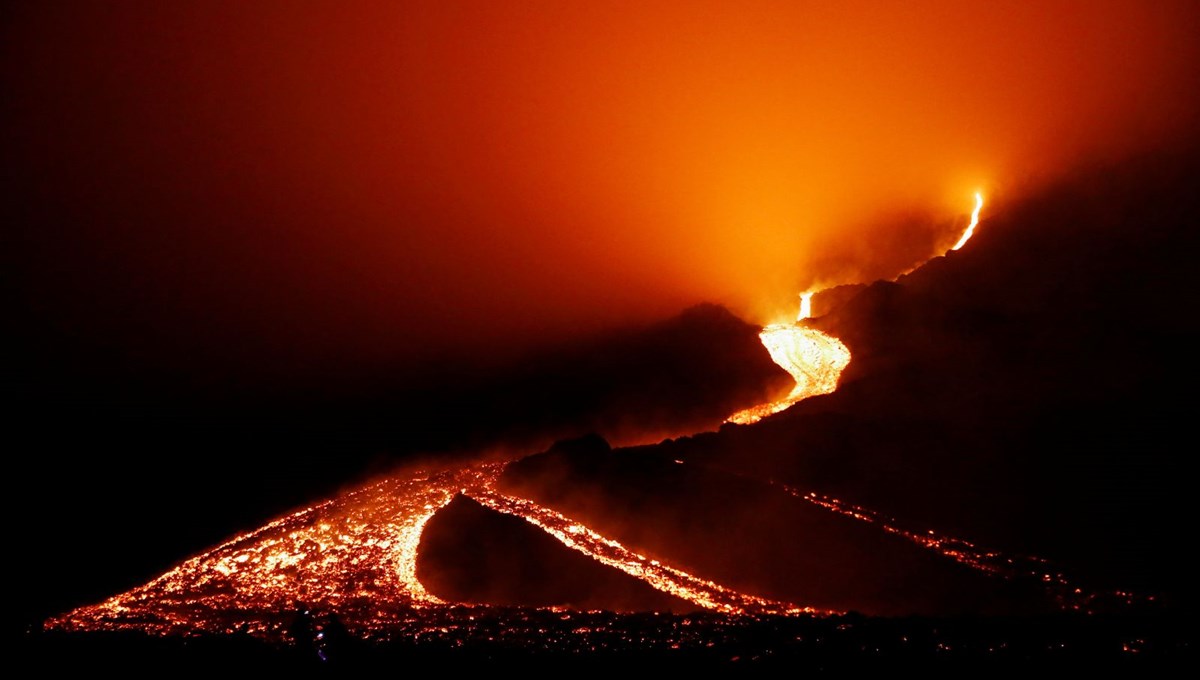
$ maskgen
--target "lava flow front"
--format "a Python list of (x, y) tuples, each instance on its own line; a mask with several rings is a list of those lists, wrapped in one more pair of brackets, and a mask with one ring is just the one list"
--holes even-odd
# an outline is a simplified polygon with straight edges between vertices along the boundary
[(186, 561), (151, 582), (93, 606), (83, 607), (47, 623), (49, 627), (86, 630), (135, 628), (154, 633), (223, 632), (241, 631), (266, 636), (281, 634), (300, 603), (338, 612), (353, 627), (370, 630), (418, 608), (440, 604), (415, 577), (416, 552), (424, 525), (435, 512), (449, 502), (473, 471), (464, 470), (390, 479), (289, 515)]

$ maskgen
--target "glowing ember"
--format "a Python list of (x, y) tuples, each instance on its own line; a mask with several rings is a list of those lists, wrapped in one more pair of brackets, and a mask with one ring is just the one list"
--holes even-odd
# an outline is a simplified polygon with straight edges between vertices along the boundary
[(983, 204), (983, 199), (980, 192), (975, 192), (975, 198), (976, 204), (972, 216), (971, 221), (967, 228), (957, 242), (950, 250), (958, 250), (962, 248), (969, 239), (973, 236), (974, 230), (978, 223), (979, 218), (979, 214)]
[(728, 417), (727, 422), (742, 424), (750, 424), (786, 409), (798, 401), (813, 396), (830, 393), (836, 389), (841, 373), (849, 363), (851, 356), (847, 347), (839, 340), (816, 329), (796, 324), (777, 324), (766, 326), (760, 334), (760, 339), (774, 361), (792, 376), (796, 384), (792, 391), (782, 399), (746, 409)]

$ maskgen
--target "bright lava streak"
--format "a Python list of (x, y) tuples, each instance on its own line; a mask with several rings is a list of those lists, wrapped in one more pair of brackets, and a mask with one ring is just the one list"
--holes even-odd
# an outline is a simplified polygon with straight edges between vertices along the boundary
[[(155, 634), (240, 631), (270, 638), (286, 636), (289, 615), (299, 606), (337, 612), (349, 630), (367, 636), (398, 628), (428, 632), (440, 626), (436, 612), (454, 606), (427, 591), (416, 575), (418, 551), (426, 522), (460, 493), (497, 512), (519, 517), (546, 532), (565, 546), (641, 580), (656, 589), (706, 609), (732, 615), (788, 615), (837, 613), (742, 593), (647, 557), (553, 510), (497, 491), (496, 482), (507, 462), (472, 464), (459, 469), (399, 475), (286, 516), (190, 559), (152, 581), (95, 605), (82, 607), (46, 622), (45, 627), (72, 630), (138, 629)], [(765, 327), (759, 337), (774, 361), (795, 378), (795, 387), (786, 398), (732, 415), (731, 422), (751, 423), (807, 397), (832, 392), (851, 355), (843, 343), (831, 336), (801, 324), (779, 324)], [(810, 313), (812, 293), (802, 294), (802, 314)]]
[[(639, 579), (654, 588), (705, 609), (732, 615), (789, 615), (838, 613), (741, 593), (639, 553), (554, 510), (497, 490), (497, 481), (507, 462), (469, 464), (457, 469), (397, 475), (288, 515), (189, 559), (144, 585), (46, 621), (44, 628), (72, 630), (139, 630), (151, 634), (244, 633), (267, 638), (284, 638), (298, 606), (336, 612), (349, 630), (362, 637), (396, 634), (419, 637), (447, 633), (447, 625), (471, 627), (474, 616), (462, 619), (461, 607), (429, 593), (417, 577), (418, 552), (425, 524), (460, 493), (496, 512), (522, 518), (568, 548)], [(813, 292), (804, 292), (797, 323), (767, 325), (758, 336), (774, 361), (794, 378), (795, 386), (785, 398), (737, 412), (726, 421), (748, 425), (812, 396), (833, 392), (852, 355), (840, 340), (800, 322), (811, 317)], [(867, 522), (986, 573), (1010, 578), (1032, 573), (1057, 593), (1060, 604), (1075, 609), (1089, 609), (1098, 596), (1073, 587), (1039, 558), (1014, 559), (955, 538), (906, 530), (876, 512), (779, 484), (788, 493), (837, 513)], [(984, 198), (977, 192), (971, 223), (952, 250), (961, 249), (976, 228)]]
[(839, 612), (811, 608), (741, 593), (667, 565), (631, 550), (615, 540), (609, 539), (557, 512), (527, 500), (503, 494), (495, 489), (495, 476), (482, 478), (479, 487), (465, 489), (466, 495), (492, 510), (519, 517), (541, 529), (567, 547), (582, 553), (601, 563), (642, 580), (655, 589), (685, 600), (704, 608), (727, 614), (764, 614), (785, 615), (816, 614), (831, 615)]
[(950, 250), (960, 250), (973, 235), (975, 229), (978, 223), (980, 211), (983, 204), (983, 199), (980, 192), (976, 192), (975, 195), (976, 204), (972, 216), (971, 221), (967, 228), (957, 242)]
[(415, 572), (422, 531), (431, 517), (461, 492), (492, 510), (522, 518), (570, 548), (697, 606), (726, 614), (787, 615), (835, 613), (740, 593), (643, 555), (547, 507), (497, 491), (495, 482), (507, 463), (484, 463), (433, 473), (419, 471), (390, 478), (276, 520), (255, 531), (240, 535), (183, 563), (146, 584), (94, 605), (82, 607), (45, 622), (46, 629), (80, 630), (141, 630), (151, 634), (246, 633), (270, 639), (284, 638), (297, 607), (336, 612), (349, 631), (363, 637), (383, 635), (399, 629), (434, 635), (455, 607), (427, 591)]
[(773, 324), (764, 328), (759, 337), (775, 363), (787, 371), (795, 381), (795, 386), (789, 394), (782, 399), (752, 407), (736, 413), (728, 418), (727, 422), (739, 424), (751, 424), (767, 416), (783, 411), (799, 401), (813, 396), (830, 393), (836, 390), (839, 377), (851, 359), (850, 351), (841, 341), (814, 328), (798, 324)]
[(811, 317), (812, 315), (811, 303), (814, 292), (805, 292), (800, 294), (801, 304), (798, 316), (796, 321), (802, 321)]
[(150, 633), (243, 632), (266, 637), (280, 636), (298, 603), (340, 613), (349, 628), (366, 634), (381, 629), (404, 612), (445, 604), (427, 591), (416, 577), (416, 555), (426, 521), (451, 500), (476, 469), (430, 473), (418, 472), (376, 483), (281, 518), (190, 559), (148, 583), (92, 606), (82, 607), (47, 622), (45, 627), (81, 630), (139, 629)]
[(1075, 585), (1047, 560), (1036, 556), (1007, 554), (997, 551), (984, 549), (966, 540), (938, 533), (932, 530), (919, 531), (902, 528), (896, 520), (876, 511), (813, 492), (806, 493), (790, 486), (773, 481), (769, 482), (791, 495), (843, 516), (877, 526), (887, 533), (896, 535), (966, 566), (992, 576), (1011, 581), (1016, 580), (1037, 582), (1063, 609), (1092, 613), (1096, 605), (1132, 605), (1154, 600), (1125, 591), (1084, 589)]

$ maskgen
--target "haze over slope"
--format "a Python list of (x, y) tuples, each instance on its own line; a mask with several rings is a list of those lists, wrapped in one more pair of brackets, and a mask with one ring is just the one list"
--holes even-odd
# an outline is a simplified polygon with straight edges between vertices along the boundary
[(398, 374), (438, 356), (510, 356), (515, 349), (668, 314), (701, 301), (719, 302), (753, 323), (792, 311), (795, 293), (809, 286), (889, 277), (928, 256), (955, 228), (978, 187), (1000, 199), (1027, 181), (1055, 176), (1083, 159), (1123, 154), (1196, 129), (1200, 27), (1194, 2), (1047, 2), (1012, 7), (991, 2), (844, 3), (672, 2), (638, 3), (460, 3), (153, 2), (28, 4), (3, 10), (0, 74), (9, 97), (4, 112), (9, 222), (19, 229), (13, 256), (21, 317), (44, 392), (111, 400), (127, 393), (161, 405), (165, 394), (201, 392), (223, 398), (272, 386), (287, 391), (347, 385), (384, 370)]

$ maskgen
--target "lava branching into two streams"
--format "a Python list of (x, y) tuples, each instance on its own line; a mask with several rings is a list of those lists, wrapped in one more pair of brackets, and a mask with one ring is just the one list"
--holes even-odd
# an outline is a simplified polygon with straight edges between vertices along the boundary
[(349, 630), (360, 635), (386, 635), (399, 629), (423, 631), (443, 625), (440, 618), (425, 611), (450, 605), (427, 592), (416, 576), (416, 555), (423, 528), (431, 516), (461, 493), (494, 510), (525, 519), (569, 548), (640, 579), (657, 589), (706, 609), (728, 614), (823, 614), (834, 613), (743, 594), (646, 557), (554, 511), (527, 500), (499, 493), (494, 485), (505, 464), (493, 463), (429, 474), (420, 472), (374, 484), (280, 519), (190, 559), (150, 583), (47, 622), (48, 627), (82, 630), (138, 629), (154, 633), (243, 632), (271, 638), (284, 636), (298, 605), (337, 613)]
[[(242, 632), (266, 638), (283, 638), (301, 605), (337, 614), (351, 632), (366, 637), (445, 634), (455, 606), (428, 592), (416, 576), (417, 552), (426, 522), (460, 493), (494, 511), (524, 519), (568, 548), (639, 579), (661, 591), (706, 609), (725, 614), (785, 615), (834, 613), (735, 591), (635, 551), (554, 510), (498, 490), (497, 481), (507, 462), (473, 464), (457, 469), (399, 475), (288, 515), (191, 558), (145, 585), (46, 621), (46, 627), (73, 630), (140, 630), (151, 633)], [(734, 423), (753, 423), (810, 396), (834, 391), (851, 352), (837, 339), (799, 322), (766, 326), (759, 336), (773, 360), (795, 378), (796, 386), (786, 398), (742, 411), (729, 418)], [(905, 531), (874, 512), (784, 486), (784, 490), (831, 511), (873, 523), (977, 569), (1007, 577), (1018, 568), (1044, 569), (1042, 562), (1032, 559), (1019, 563), (960, 540)], [(971, 225), (955, 248), (961, 247), (977, 224), (982, 198), (977, 194)], [(801, 321), (811, 314), (811, 292), (802, 296)], [(1069, 589), (1060, 574), (1045, 574), (1047, 583)]]

